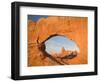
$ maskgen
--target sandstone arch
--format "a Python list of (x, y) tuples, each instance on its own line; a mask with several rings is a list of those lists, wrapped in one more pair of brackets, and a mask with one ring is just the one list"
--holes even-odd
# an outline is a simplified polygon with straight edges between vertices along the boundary
[[(87, 50), (88, 49), (87, 44), (88, 44), (87, 41), (87, 37), (88, 39), (87, 34), (88, 34), (87, 31), (88, 30), (87, 25), (88, 27), (87, 23), (88, 21), (87, 17), (56, 17), (52, 16), (54, 17), (49, 17), (45, 19), (46, 18), (42, 18), (38, 21), (36, 23), (32, 21), (29, 21), (28, 26), (28, 42), (29, 46), (28, 44), (29, 49), (28, 53), (29, 57), (28, 56), (29, 60), (28, 58), (29, 62), (28, 60), (30, 66), (33, 65), (34, 61), (33, 63), (34, 55), (37, 54), (37, 56), (41, 56), (39, 54), (41, 53), (42, 54), (37, 48), (35, 44), (37, 44), (37, 39), (39, 39), (39, 43), (40, 43), (44, 42), (47, 38), (53, 35), (61, 35), (65, 36), (69, 38), (77, 43), (80, 49), (80, 54), (77, 58), (70, 61), (71, 64), (86, 64), (87, 62), (87, 56), (88, 58), (87, 53), (88, 53)], [(37, 59), (41, 62), (43, 62), (39, 65), (42, 65), (44, 61), (40, 60), (42, 59)], [(38, 52), (33, 52), (32, 50), (36, 50)], [(34, 46), (30, 48), (30, 45), (32, 43), (31, 47), (32, 46)], [(52, 65), (53, 64), (49, 63), (48, 65)], [(45, 61), (47, 61), (52, 62), (48, 60), (48, 59)], [(29, 29), (33, 29), (34, 30), (29, 30)]]

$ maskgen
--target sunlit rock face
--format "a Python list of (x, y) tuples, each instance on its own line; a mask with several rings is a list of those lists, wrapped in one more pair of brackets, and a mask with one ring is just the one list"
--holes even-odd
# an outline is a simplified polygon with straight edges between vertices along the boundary
[(62, 52), (63, 47), (67, 53), (68, 50), (69, 51), (75, 51), (79, 52), (80, 50), (76, 43), (75, 42), (71, 40), (66, 37), (62, 36), (54, 36), (52, 37), (45, 42), (46, 50), (46, 52), (50, 54), (50, 55), (54, 55), (55, 54), (60, 55)]
[[(88, 18), (86, 17), (71, 17), (67, 16), (65, 17), (55, 16), (51, 16), (46, 18), (41, 18), (37, 21), (33, 22), (35, 21), (29, 21), (28, 24), (28, 66), (42, 66), (47, 65), (45, 66), (52, 65), (58, 65), (58, 64), (52, 61), (48, 58), (45, 58), (43, 61), (42, 57), (43, 53), (38, 49), (37, 44), (38, 46), (37, 41), (37, 39), (39, 39), (39, 43), (41, 43), (46, 40), (46, 39), (52, 35), (56, 34), (66, 37), (72, 41), (74, 41), (77, 45), (79, 49), (79, 55), (75, 58), (69, 61), (69, 64), (73, 65), (74, 64), (87, 64), (88, 62), (88, 45), (87, 47), (88, 43)], [(64, 49), (61, 50), (64, 51), (65, 47)]]

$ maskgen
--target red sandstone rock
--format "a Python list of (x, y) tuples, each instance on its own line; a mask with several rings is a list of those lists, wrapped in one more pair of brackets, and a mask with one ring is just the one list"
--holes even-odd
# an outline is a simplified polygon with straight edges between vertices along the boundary
[(87, 17), (50, 17), (46, 18), (42, 18), (36, 22), (30, 21), (28, 23), (28, 66), (36, 66), (53, 65), (58, 65), (57, 63), (53, 61), (49, 58), (45, 58), (43, 61), (42, 57), (43, 59), (43, 54), (37, 47), (38, 43), (37, 45), (37, 39), (39, 39), (39, 43), (43, 42), (45, 40), (50, 36), (54, 34), (63, 35), (76, 42), (80, 49), (80, 51), (79, 55), (75, 58), (71, 60), (69, 60), (69, 64), (87, 64), (88, 62), (88, 39), (87, 35), (88, 29), (87, 24), (88, 20)]

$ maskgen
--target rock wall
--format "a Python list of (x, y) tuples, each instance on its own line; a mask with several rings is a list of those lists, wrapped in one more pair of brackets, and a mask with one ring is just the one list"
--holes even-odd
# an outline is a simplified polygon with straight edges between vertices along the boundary
[(79, 55), (75, 58), (71, 60), (68, 61), (69, 64), (87, 64), (88, 62), (88, 45), (87, 47), (88, 43), (88, 18), (86, 17), (63, 17), (57, 16), (59, 17), (55, 16), (57, 17), (53, 16), (46, 18), (42, 18), (40, 19), (36, 22), (30, 21), (32, 20), (28, 21), (28, 66), (36, 66), (53, 65), (59, 65), (48, 58), (45, 58), (43, 61), (42, 57), (43, 53), (42, 52), (38, 50), (37, 45), (38, 45), (37, 43), (37, 39), (39, 39), (39, 43), (43, 42), (45, 40), (50, 36), (54, 34), (63, 35), (76, 42), (80, 49), (80, 51)]

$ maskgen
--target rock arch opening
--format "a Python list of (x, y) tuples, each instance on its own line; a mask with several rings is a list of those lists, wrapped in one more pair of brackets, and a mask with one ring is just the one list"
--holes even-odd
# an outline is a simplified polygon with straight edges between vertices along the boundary
[(55, 35), (57, 36), (53, 36), (49, 38), (49, 39), (45, 41), (45, 47), (46, 47), (45, 51), (51, 55), (57, 54), (55, 55), (65, 54), (65, 52), (67, 56), (68, 52), (75, 52), (79, 53), (80, 51), (80, 49), (76, 42), (71, 40), (67, 37), (59, 35)]
[[(77, 45), (74, 41), (70, 40), (69, 38), (62, 35), (60, 35), (54, 34), (56, 35), (52, 35), (45, 40), (41, 43), (39, 43), (38, 48), (42, 53), (43, 59), (47, 58), (47, 57), (54, 61), (55, 62), (61, 65), (67, 64), (69, 63), (62, 61), (65, 60), (69, 60), (74, 58), (77, 57), (77, 56), (80, 51), (79, 47)], [(38, 43), (38, 40), (37, 41)]]

